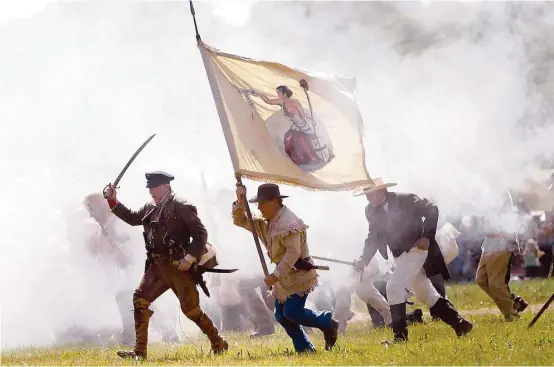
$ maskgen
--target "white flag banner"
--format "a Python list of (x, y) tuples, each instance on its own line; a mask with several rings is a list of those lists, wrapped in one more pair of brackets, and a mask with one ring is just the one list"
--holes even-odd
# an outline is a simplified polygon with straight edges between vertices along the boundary
[(243, 177), (262, 181), (289, 184), (317, 190), (349, 190), (372, 182), (365, 165), (365, 152), (362, 139), (363, 131), (363, 122), (354, 97), (354, 79), (300, 71), (275, 62), (259, 61), (220, 52), (202, 43), (200, 48), (235, 171)]

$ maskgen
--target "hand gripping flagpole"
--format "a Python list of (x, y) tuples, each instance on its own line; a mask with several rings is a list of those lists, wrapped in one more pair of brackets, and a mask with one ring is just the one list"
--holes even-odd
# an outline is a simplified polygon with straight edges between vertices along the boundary
[[(214, 100), (221, 124), (233, 166), (235, 173), (237, 184), (242, 186), (242, 180), (238, 168), (238, 162), (236, 156), (232, 153), (236, 151), (231, 132), (229, 127), (228, 118), (219, 94), (217, 87), (217, 81), (214, 76), (211, 64), (206, 56), (206, 51), (198, 31), (197, 23), (195, 17), (195, 12), (192, 0), (189, 0), (191, 13), (193, 18), (196, 34), (196, 38), (201, 54)], [(261, 246), (247, 198), (244, 195), (243, 203), (254, 240), (263, 270), (265, 276), (267, 277), (269, 274)]]

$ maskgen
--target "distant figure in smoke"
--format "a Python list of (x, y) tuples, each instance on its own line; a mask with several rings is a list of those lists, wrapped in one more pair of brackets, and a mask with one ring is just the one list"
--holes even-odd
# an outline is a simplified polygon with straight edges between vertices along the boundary
[[(239, 298), (238, 302), (242, 303), (241, 308), (241, 312), (246, 312), (246, 316), (253, 327), (253, 331), (250, 335), (251, 339), (271, 335), (275, 333), (275, 321), (273, 315), (274, 299), (268, 291), (264, 283), (264, 275), (257, 272), (252, 274), (246, 269), (252, 261), (258, 261), (258, 257), (252, 250), (251, 243), (245, 244), (247, 252), (240, 252), (240, 245), (236, 245), (231, 242), (223, 249), (228, 252), (227, 256), (235, 256), (240, 253), (240, 261), (242, 262), (241, 271), (237, 273), (238, 283), (233, 282), (233, 289), (228, 298), (233, 299), (236, 305), (237, 290)], [(215, 190), (216, 194), (211, 202), (214, 209), (213, 215), (215, 215), (213, 227), (216, 231), (213, 236), (220, 234), (228, 234), (239, 229), (229, 220), (228, 203), (234, 201), (236, 197), (235, 191), (225, 188)], [(218, 287), (222, 279), (224, 283), (228, 276), (222, 277), (214, 273), (212, 286)], [(218, 315), (224, 312), (216, 305), (226, 301), (220, 299), (215, 305), (218, 309)], [(232, 315), (228, 317), (226, 322), (224, 315), (220, 315), (223, 317), (222, 323), (228, 323)], [(227, 203), (224, 208), (220, 204)], [(242, 322), (240, 327), (245, 327)], [(258, 294), (259, 290), (262, 295)]]
[[(215, 325), (220, 325), (222, 332), (231, 327), (241, 331), (250, 324), (254, 329), (248, 336), (253, 339), (264, 337), (275, 334), (275, 327), (276, 321), (273, 315), (275, 299), (268, 290), (264, 282), (264, 276), (258, 272), (251, 272), (244, 270), (238, 273), (238, 285), (231, 281), (232, 286), (228, 288), (226, 281), (228, 276), (222, 277), (215, 274), (211, 277), (212, 282), (210, 288), (216, 289), (213, 293), (213, 313), (218, 320)], [(227, 228), (228, 210), (221, 211), (220, 203), (229, 203), (236, 199), (236, 191), (223, 188), (215, 190), (216, 194), (212, 201), (212, 208), (217, 209), (213, 213), (216, 217), (212, 220), (218, 225), (213, 225), (217, 231), (214, 235), (221, 233), (226, 234), (237, 230), (233, 223), (229, 222), (233, 228)], [(253, 261), (258, 261), (258, 255), (251, 251), (251, 243), (245, 244), (247, 251), (240, 253), (241, 262), (247, 267)], [(232, 256), (238, 254), (240, 250), (239, 245), (230, 244), (224, 248)], [(233, 319), (233, 307), (237, 307), (237, 314), (241, 314), (238, 321)], [(226, 284), (221, 286), (222, 281)], [(239, 298), (237, 300), (237, 289)]]
[[(351, 294), (354, 292), (366, 305), (374, 328), (379, 328), (387, 326), (392, 328), (392, 321), (390, 309), (387, 300), (386, 285), (391, 276), (394, 269), (392, 262), (386, 262), (386, 265), (378, 263), (379, 254), (376, 254), (369, 264), (363, 270), (361, 274), (357, 271), (352, 272), (352, 282), (343, 285), (339, 291), (337, 291), (338, 296), (335, 316), (339, 322), (341, 332), (345, 332), (347, 324), (352, 317), (350, 313), (351, 303)], [(423, 323), (422, 314), (422, 309), (415, 309), (414, 311), (407, 313), (407, 317), (408, 323)], [(389, 266), (385, 269), (380, 269), (385, 267)]]
[[(255, 338), (271, 335), (275, 333), (275, 321), (273, 317), (274, 305), (275, 299), (267, 290), (265, 285), (263, 276), (252, 275), (252, 276), (242, 276), (239, 283), (239, 290), (242, 300), (248, 311), (249, 318), (254, 327), (254, 331), (248, 337)], [(259, 288), (261, 296), (257, 293)]]
[(196, 264), (209, 268), (217, 265), (215, 254), (209, 250), (213, 249), (207, 242), (207, 232), (197, 213), (196, 207), (175, 195), (169, 183), (175, 178), (162, 171), (146, 173), (147, 186), (154, 201), (145, 205), (137, 211), (130, 210), (117, 200), (115, 187), (108, 185), (103, 193), (113, 213), (125, 222), (134, 226), (142, 225), (148, 259), (143, 277), (133, 296), (135, 322), (136, 342), (134, 351), (118, 351), (118, 355), (123, 358), (145, 359), (147, 355), (148, 329), (149, 320), (153, 313), (148, 307), (170, 288), (179, 300), (182, 312), (192, 321), (197, 324), (200, 329), (209, 339), (213, 353), (221, 353), (228, 349), (228, 344), (221, 336), (211, 320), (201, 309), (197, 284), (202, 284), (203, 280), (199, 279)]
[[(117, 229), (116, 217), (111, 212), (101, 193), (95, 193), (87, 196), (83, 203), (90, 217), (84, 224), (88, 229), (80, 225), (76, 228), (71, 228), (72, 240), (78, 240), (77, 234), (91, 234), (85, 240), (88, 252), (97, 258), (109, 276), (117, 270), (117, 279), (110, 278), (109, 282), (116, 285), (114, 297), (118, 307), (123, 329), (118, 340), (121, 344), (130, 344), (134, 342), (134, 323), (132, 313), (132, 297), (133, 289), (129, 285), (137, 280), (132, 280), (132, 268), (136, 265), (132, 262), (132, 257), (123, 246), (130, 238)], [(154, 320), (153, 325), (162, 336), (162, 340), (168, 342), (177, 342), (179, 339), (175, 329), (164, 314), (160, 313)], [(91, 338), (84, 335), (72, 335), (77, 337)], [(87, 334), (95, 334), (94, 330), (90, 330)], [(71, 330), (80, 330), (85, 332), (77, 327)]]
[(540, 276), (545, 277), (550, 277), (554, 275), (549, 272), (552, 267), (552, 263), (554, 254), (554, 225), (552, 217), (549, 215), (545, 222), (542, 226), (538, 231), (537, 238), (539, 249), (545, 253), (540, 258)]
[(368, 265), (359, 271), (352, 271), (349, 281), (345, 282), (338, 292), (340, 296), (338, 300), (336, 316), (341, 325), (341, 331), (345, 331), (347, 322), (350, 318), (349, 314), (351, 302), (351, 296), (353, 292), (366, 304), (372, 318), (381, 319), (385, 325), (390, 326), (392, 322), (389, 306), (385, 297), (374, 285), (377, 281), (382, 279), (381, 273), (376, 255)]
[[(258, 203), (258, 207), (264, 218), (254, 218), (254, 223), (259, 236), (269, 253), (270, 260), (277, 265), (273, 273), (267, 276), (264, 281), (268, 287), (273, 287), (273, 294), (275, 298), (275, 318), (283, 327), (292, 340), (296, 351), (300, 353), (315, 351), (315, 348), (301, 326), (318, 328), (323, 332), (326, 350), (331, 350), (337, 341), (338, 322), (333, 319), (330, 311), (318, 313), (304, 307), (308, 296), (318, 284), (316, 269), (306, 270), (296, 268), (295, 264), (301, 259), (313, 264), (308, 248), (306, 236), (307, 225), (282, 203), (283, 198), (287, 197), (280, 194), (279, 186), (272, 184), (263, 184), (258, 187), (257, 195), (248, 202)], [(237, 184), (237, 200), (233, 205), (232, 213), (235, 225), (246, 229), (251, 230), (244, 205), (244, 199), (246, 195), (246, 187)]]
[(484, 225), (484, 217), (472, 216), (464, 216), (461, 218), (460, 229), (461, 234), (457, 239), (461, 251), (459, 255), (462, 258), (461, 271), (464, 280), (470, 281), (474, 280), (479, 261), (482, 253), (481, 245), (485, 237), (483, 225)]
[(238, 287), (239, 283), (238, 275), (233, 274), (229, 274), (222, 277), (218, 274), (213, 274), (211, 286), (213, 289), (214, 298), (219, 306), (221, 323), (220, 330), (223, 331), (228, 331), (243, 332), (249, 330), (249, 323), (247, 310), (241, 298)]
[(327, 310), (334, 312), (336, 301), (336, 296), (335, 291), (331, 283), (326, 281), (320, 281), (319, 286), (314, 290), (313, 295), (311, 301), (317, 309), (322, 311)]
[(408, 341), (408, 324), (406, 310), (407, 289), (412, 289), (418, 299), (430, 307), (431, 312), (454, 329), (458, 337), (467, 334), (472, 328), (472, 324), (460, 316), (452, 303), (440, 295), (427, 277), (441, 273), (446, 279), (450, 278), (445, 262), (435, 238), (439, 213), (437, 207), (427, 200), (413, 194), (388, 192), (387, 188), (396, 184), (384, 182), (381, 178), (376, 178), (373, 186), (368, 186), (354, 192), (354, 196), (365, 195), (369, 203), (366, 207), (365, 213), (369, 224), (369, 230), (362, 256), (355, 260), (355, 268), (361, 271), (371, 260), (378, 251), (387, 260), (387, 244), (394, 256), (396, 267), (387, 283), (386, 289), (391, 315), (395, 342)]
[(545, 253), (539, 249), (537, 241), (533, 239), (528, 239), (525, 244), (525, 248), (523, 254), (524, 259), (525, 277), (528, 278), (534, 278), (539, 276), (540, 259)]
[[(387, 324), (385, 319), (382, 314), (369, 303), (367, 301), (366, 304), (374, 328), (392, 327), (391, 323)], [(420, 308), (416, 308), (412, 311), (407, 313), (407, 321), (409, 325), (414, 324), (423, 324), (423, 313)], [(387, 273), (383, 278), (373, 282), (373, 285), (384, 298), (387, 299), (386, 288), (387, 283), (392, 273)]]
[[(509, 231), (503, 229), (499, 219), (494, 226), (487, 220), (486, 227), (486, 237), (482, 244), (482, 253), (476, 274), (476, 282), (494, 301), (504, 317), (505, 321), (513, 321), (520, 318), (519, 313), (525, 310), (528, 304), (524, 299), (511, 292), (509, 287), (509, 283), (511, 275), (511, 268), (514, 261), (522, 262), (522, 256), (523, 250), (521, 242), (531, 238), (531, 234), (522, 227), (521, 233), (516, 233)], [(522, 208), (521, 206), (518, 220), (525, 221), (525, 211), (521, 212)]]

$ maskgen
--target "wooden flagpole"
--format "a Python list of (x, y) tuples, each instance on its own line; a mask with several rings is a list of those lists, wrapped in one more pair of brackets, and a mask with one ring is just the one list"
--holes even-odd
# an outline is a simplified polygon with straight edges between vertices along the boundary
[[(217, 83), (212, 70), (211, 65), (205, 54), (205, 49), (200, 36), (195, 16), (195, 12), (192, 0), (189, 0), (191, 13), (193, 18), (196, 34), (196, 38), (201, 54), (214, 100), (221, 124), (233, 166), (235, 173), (235, 177), (238, 185), (243, 185), (240, 173), (238, 171), (238, 161), (233, 153), (234, 149), (234, 143), (231, 132), (229, 127), (228, 118), (222, 102), (218, 96)], [(265, 276), (267, 277), (269, 274), (259, 239), (254, 222), (247, 198), (245, 195), (243, 202), (251, 230), (263, 270)]]

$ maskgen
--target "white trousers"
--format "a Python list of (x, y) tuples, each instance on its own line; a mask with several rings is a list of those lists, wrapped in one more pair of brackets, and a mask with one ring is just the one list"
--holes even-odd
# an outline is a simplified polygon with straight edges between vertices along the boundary
[(392, 321), (389, 305), (385, 298), (375, 287), (372, 279), (365, 279), (357, 283), (355, 289), (356, 294), (363, 302), (368, 303), (382, 316), (386, 325), (390, 325)]
[(392, 275), (387, 284), (387, 296), (389, 305), (394, 305), (406, 302), (408, 294), (408, 289), (412, 289), (418, 299), (429, 307), (432, 307), (438, 300), (440, 296), (425, 273), (423, 267), (428, 254), (428, 250), (421, 250), (414, 247), (409, 251), (404, 253), (395, 259), (396, 267)]

